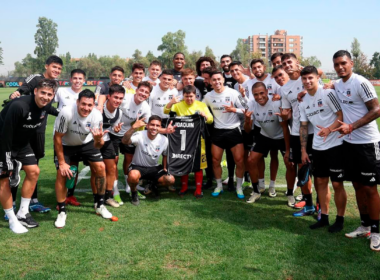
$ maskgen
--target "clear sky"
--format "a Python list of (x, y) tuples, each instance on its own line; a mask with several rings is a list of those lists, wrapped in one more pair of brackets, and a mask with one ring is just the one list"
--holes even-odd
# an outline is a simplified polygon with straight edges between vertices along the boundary
[(314, 55), (321, 59), (323, 71), (333, 70), (331, 59), (334, 52), (340, 49), (350, 50), (354, 36), (359, 40), (362, 50), (370, 60), (375, 51), (380, 52), (380, 0), (342, 1), (250, 1), (246, 0), (234, 1), (202, 1), (198, 0), (188, 1), (118, 1), (114, 0), (96, 1), (65, 0), (61, 1), (3, 1), (0, 20), (1, 32), (0, 36), (4, 65), (0, 65), (0, 74), (14, 69), (14, 61), (20, 61), (29, 53), (33, 54), (35, 46), (34, 38), (38, 17), (45, 16), (58, 24), (59, 47), (57, 54), (71, 53), (72, 57), (79, 57), (92, 53), (99, 55), (118, 55), (122, 57), (131, 57), (135, 49), (141, 50), (144, 56), (150, 49), (158, 57), (157, 47), (161, 42), (161, 38), (168, 32), (174, 32), (180, 29), (186, 32), (186, 44), (189, 50), (205, 50), (206, 45), (212, 48), (216, 57), (230, 52), (235, 48), (237, 39), (259, 34), (273, 34), (276, 29), (286, 29), (289, 35), (303, 35), (304, 45), (303, 53), (306, 57)]

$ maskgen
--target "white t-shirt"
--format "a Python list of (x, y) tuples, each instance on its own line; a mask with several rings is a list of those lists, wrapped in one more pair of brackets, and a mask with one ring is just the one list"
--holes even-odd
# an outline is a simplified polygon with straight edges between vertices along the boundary
[(215, 128), (220, 129), (233, 129), (240, 126), (241, 123), (237, 113), (223, 113), (225, 109), (223, 105), (231, 106), (231, 102), (240, 112), (238, 112), (242, 114), (247, 107), (248, 109), (248, 102), (247, 97), (243, 98), (240, 93), (235, 90), (228, 87), (226, 87), (222, 93), (216, 93), (214, 90), (210, 92), (204, 97), (203, 101), (206, 105), (210, 107), (212, 112), (214, 116), (214, 120)]
[(280, 87), (276, 82), (271, 76), (269, 73), (266, 78), (262, 81), (261, 81), (256, 78), (252, 79), (250, 79), (247, 85), (248, 86), (249, 94), (249, 100), (250, 100), (254, 99), (252, 89), (252, 87), (255, 83), (260, 82), (264, 83), (268, 91), (268, 97), (271, 99), (273, 96), (273, 94), (280, 94)]
[[(378, 97), (372, 84), (368, 80), (361, 76), (353, 73), (349, 79), (345, 83), (340, 79), (334, 84), (336, 93), (343, 111), (343, 120), (345, 123), (352, 124), (369, 112), (365, 104), (365, 103)], [(359, 144), (380, 142), (380, 135), (376, 121), (375, 119), (373, 121), (355, 130), (349, 135), (345, 136), (344, 140), (350, 143)]]
[(149, 103), (151, 110), (152, 115), (157, 115), (161, 117), (162, 118), (168, 118), (169, 116), (168, 114), (164, 114), (164, 108), (170, 101), (173, 97), (178, 96), (178, 92), (176, 88), (166, 90), (166, 91), (161, 90), (160, 86), (158, 85), (154, 87), (153, 88), (153, 89), (149, 99)]
[(74, 92), (71, 87), (59, 87), (56, 93), (54, 98), (54, 102), (58, 103), (58, 110), (60, 110), (66, 106), (71, 106), (71, 105), (75, 104), (78, 99), (78, 97), (79, 93)]
[(136, 148), (132, 161), (132, 164), (148, 167), (157, 166), (159, 158), (161, 154), (165, 156), (167, 155), (167, 151), (168, 141), (167, 137), (163, 136), (164, 135), (159, 134), (152, 140), (148, 138), (146, 129), (143, 131), (139, 131), (134, 133), (131, 138), (132, 143)]
[[(116, 134), (113, 129), (113, 128), (121, 122), (123, 114), (121, 110), (118, 108), (111, 113), (107, 108), (107, 105), (106, 105), (108, 101), (107, 100), (104, 104), (103, 109), (103, 115), (102, 113), (103, 119), (103, 130), (106, 130), (106, 127), (110, 125), (110, 126), (111, 127), (107, 128), (110, 132), (111, 133)], [(107, 133), (103, 136), (103, 140), (106, 141), (110, 140), (109, 133)], [(117, 119), (112, 123), (111, 122), (116, 116), (117, 112), (119, 112), (119, 115)]]
[(160, 82), (160, 80), (158, 77), (156, 80), (152, 80), (149, 76), (145, 76), (142, 80), (143, 81), (150, 81), (156, 83), (157, 86)]
[(99, 128), (103, 120), (102, 115), (97, 109), (93, 109), (91, 113), (86, 117), (82, 117), (78, 114), (78, 110), (76, 105), (68, 106), (62, 109), (55, 121), (55, 130), (60, 133), (66, 133), (62, 138), (62, 144), (66, 146), (79, 146), (87, 143), (93, 140), (93, 137), (90, 129)]
[[(298, 93), (304, 90), (301, 78), (300, 76), (297, 80), (290, 80), (284, 85), (280, 88), (282, 99), (282, 105), (281, 105), (283, 109), (292, 109), (292, 114), (291, 129), (290, 134), (294, 136), (299, 136), (300, 120), (299, 103), (297, 99)], [(314, 127), (309, 122), (308, 130), (311, 135)]]
[(331, 132), (328, 136), (325, 142), (323, 137), (317, 135), (320, 130), (317, 125), (325, 128), (328, 127), (334, 123), (337, 117), (336, 114), (337, 111), (341, 111), (341, 108), (335, 92), (333, 89), (325, 90), (320, 86), (314, 96), (306, 94), (303, 99), (299, 106), (300, 114), (300, 122), (310, 122), (313, 126), (314, 137), (313, 138), (313, 149), (318, 150), (326, 150), (336, 146), (340, 146), (343, 142), (342, 138), (339, 138), (339, 132)]
[[(196, 88), (196, 100), (201, 101), (202, 101), (202, 96), (198, 88)], [(183, 99), (183, 90), (179, 90), (181, 91), (178, 91), (178, 97), (181, 102)]]
[(264, 106), (259, 104), (254, 100), (250, 100), (248, 104), (249, 109), (248, 110), (252, 112), (252, 119), (258, 122), (261, 128), (261, 134), (266, 137), (273, 139), (280, 139), (284, 138), (283, 133), (282, 127), (280, 123), (283, 120), (275, 113), (280, 113), (280, 109), (281, 103), (280, 101), (272, 101), (270, 97)]
[[(234, 86), (234, 89), (238, 92), (240, 93), (239, 89), (239, 85), (243, 87), (244, 89), (246, 98), (249, 100), (249, 92), (248, 87), (249, 79), (247, 79), (242, 83), (236, 82)], [(240, 128), (243, 129), (244, 123), (245, 117), (244, 119), (244, 114), (238, 114), (239, 119), (241, 123), (241, 124)], [(257, 123), (255, 122), (255, 125), (260, 125)]]
[(151, 115), (151, 112), (149, 104), (145, 101), (144, 101), (138, 105), (135, 103), (134, 99), (135, 95), (133, 94), (126, 94), (122, 106), (121, 105), (120, 109), (122, 112), (122, 117), (121, 122), (123, 122), (122, 128), (121, 129), (119, 133), (111, 132), (113, 134), (118, 136), (122, 136), (126, 133), (125, 132), (129, 130), (138, 117), (140, 120), (140, 118), (145, 117), (145, 122), (147, 122)]

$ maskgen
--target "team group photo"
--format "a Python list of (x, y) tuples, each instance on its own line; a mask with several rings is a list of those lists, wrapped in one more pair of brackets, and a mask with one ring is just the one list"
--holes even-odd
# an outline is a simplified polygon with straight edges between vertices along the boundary
[[(208, 45), (217, 37), (213, 32), (202, 38), (201, 46), (205, 51), (190, 51), (184, 41), (193, 30), (185, 24), (166, 34), (166, 30), (173, 30), (162, 23), (161, 44), (127, 36), (127, 42), (118, 31), (99, 34), (93, 43), (102, 38), (109, 43), (91, 47), (79, 39), (67, 45), (65, 40), (81, 35), (68, 33), (67, 24), (58, 14), (45, 17), (29, 19), (27, 50), (10, 47), (18, 41), (6, 37), (0, 41), (0, 185), (2, 252), (0, 273), (2, 279), (380, 279), (380, 235), (379, 230), (380, 198), (377, 186), (380, 182), (380, 107), (378, 99), (380, 92), (380, 53), (373, 47), (380, 40), (378, 36), (367, 43), (361, 34), (350, 33), (325, 48), (309, 47), (310, 30), (277, 21), (276, 26), (285, 26), (292, 32), (277, 30), (272, 34), (259, 33), (263, 26), (253, 28), (247, 39), (238, 39), (235, 47), (215, 46), (217, 56)], [(130, 58), (119, 52), (118, 43), (132, 45)], [(233, 41), (244, 36), (245, 31), (227, 38)], [(149, 19), (146, 23), (159, 31)], [(210, 32), (214, 27), (203, 22)], [(108, 49), (102, 57), (102, 45)], [(290, 35), (295, 31), (304, 35)]]

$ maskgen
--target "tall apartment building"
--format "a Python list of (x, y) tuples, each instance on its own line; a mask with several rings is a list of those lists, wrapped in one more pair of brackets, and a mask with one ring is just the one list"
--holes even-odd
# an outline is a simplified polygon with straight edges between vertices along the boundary
[(253, 35), (248, 37), (248, 39), (243, 39), (244, 43), (249, 45), (250, 52), (261, 52), (262, 57), (268, 58), (269, 62), (272, 54), (279, 52), (285, 53), (287, 52), (294, 53), (297, 57), (302, 56), (303, 50), (303, 37), (298, 35), (287, 35), (287, 30), (276, 30), (274, 35)]

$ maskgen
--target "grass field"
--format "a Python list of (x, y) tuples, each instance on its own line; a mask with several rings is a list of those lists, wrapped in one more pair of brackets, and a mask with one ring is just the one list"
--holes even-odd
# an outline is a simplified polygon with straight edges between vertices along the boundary
[[(206, 189), (204, 199), (196, 200), (191, 194), (182, 199), (171, 193), (163, 193), (160, 200), (148, 199), (136, 207), (128, 203), (117, 209), (108, 208), (120, 221), (114, 223), (94, 215), (92, 194), (88, 192), (77, 192), (78, 200), (84, 204), (80, 207), (69, 207), (66, 228), (59, 230), (53, 226), (58, 211), (53, 210), (46, 214), (32, 214), (41, 226), (21, 236), (14, 235), (8, 228), (8, 224), (0, 218), (0, 279), (203, 279), (380, 279), (380, 254), (371, 251), (367, 239), (351, 240), (344, 237), (344, 232), (350, 231), (360, 225), (353, 189), (348, 185), (348, 204), (344, 231), (338, 234), (329, 234), (326, 229), (311, 231), (308, 226), (315, 222), (315, 217), (297, 218), (291, 217), (294, 210), (286, 206), (286, 197), (280, 188), (277, 198), (271, 199), (266, 195), (257, 203), (250, 205), (238, 200), (234, 194), (226, 192), (217, 198), (211, 197), (211, 191)], [(53, 117), (49, 117), (46, 141), (46, 156), (40, 163), (39, 200), (53, 208), (56, 202), (54, 188), (56, 170), (53, 165), (52, 132)], [(277, 179), (279, 184), (285, 184), (282, 162)], [(0, 102), (8, 96), (12, 89), (0, 89)], [(87, 179), (80, 182), (77, 189), (91, 189)], [(330, 221), (334, 222), (335, 207), (332, 199)], [(123, 201), (128, 201), (127, 195), (122, 192)], [(124, 182), (121, 172), (119, 179)], [(380, 94), (379, 86), (376, 93)]]

